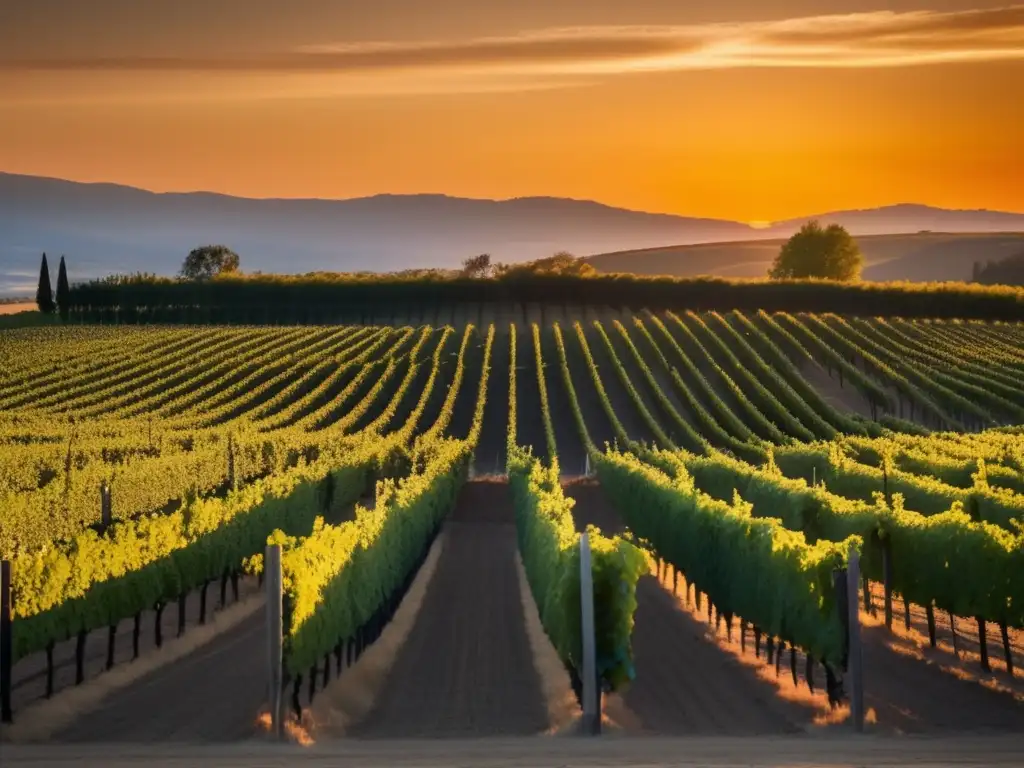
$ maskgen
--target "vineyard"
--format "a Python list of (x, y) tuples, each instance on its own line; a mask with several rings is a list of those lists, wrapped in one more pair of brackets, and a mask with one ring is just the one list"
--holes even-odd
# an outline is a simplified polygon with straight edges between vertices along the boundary
[(287, 709), (299, 719), (372, 660), (424, 582), (422, 601), (372, 701), (347, 731), (359, 736), (538, 734), (554, 728), (529, 617), (533, 615), (578, 700), (581, 694), (580, 532), (590, 529), (597, 673), (607, 716), (629, 733), (793, 733), (843, 711), (848, 702), (849, 612), (835, 580), (857, 553), (867, 703), (877, 727), (888, 732), (1024, 729), (1024, 325), (1013, 322), (855, 317), (821, 312), (589, 310), (576, 316), (537, 305), (513, 318), (464, 317), (450, 325), (70, 325), (0, 331), (0, 551), (10, 603), (0, 662), (4, 722), (13, 729), (22, 716), (202, 633), (236, 611), (236, 626), (117, 691), (46, 735), (55, 740), (237, 739), (253, 736), (266, 702), (264, 626), (260, 606), (265, 546), (282, 545)]

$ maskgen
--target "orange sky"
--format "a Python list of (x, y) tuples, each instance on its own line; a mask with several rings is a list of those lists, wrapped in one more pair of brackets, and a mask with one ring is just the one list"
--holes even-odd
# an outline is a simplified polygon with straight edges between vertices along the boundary
[(436, 192), (479, 197), (552, 195), (594, 199), (631, 208), (744, 220), (773, 220), (824, 211), (911, 201), (951, 207), (1024, 210), (1024, 6), (976, 2), (889, 2), (889, 14), (862, 0), (723, 0), (696, 10), (677, 0), (571, 0), (547, 3), (397, 0), (339, 3), (326, 0), (152, 0), (133, 4), (112, 0), (36, 0), (0, 10), (0, 170), (84, 180), (116, 181), (156, 190), (205, 189), (250, 196), (348, 197), (385, 192)]

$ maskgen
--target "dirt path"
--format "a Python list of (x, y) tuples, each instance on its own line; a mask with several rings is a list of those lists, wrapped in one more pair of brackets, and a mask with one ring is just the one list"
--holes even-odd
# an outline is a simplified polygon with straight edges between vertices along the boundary
[[(782, 731), (790, 724), (804, 725), (818, 719), (809, 697), (806, 706), (798, 699), (781, 702), (771, 681), (757, 675), (755, 669), (724, 650), (729, 643), (691, 612), (683, 609), (669, 591), (659, 586), (653, 576), (643, 576), (637, 588), (638, 607), (633, 635), (637, 678), (623, 700), (644, 728), (661, 733), (720, 733), (718, 721), (724, 717), (730, 732), (763, 733), (782, 713)], [(1024, 733), (1024, 697), (982, 683), (942, 660), (939, 653), (922, 652), (914, 643), (868, 623), (863, 628), (865, 704), (871, 731), (884, 734)], [(566, 493), (578, 500), (574, 512), (579, 528), (592, 521), (607, 533), (622, 531), (621, 520), (605, 501), (597, 484), (580, 482), (567, 486)]]
[[(266, 641), (265, 616), (259, 587), (254, 577), (241, 579), (240, 598), (259, 601), (258, 608), (219, 634), (198, 640), (201, 644), (178, 658), (136, 678), (125, 686), (108, 691), (99, 705), (79, 714), (65, 727), (56, 730), (51, 740), (59, 742), (130, 742), (134, 743), (232, 741), (252, 737), (258, 733), (257, 719), (266, 701)], [(335, 524), (352, 519), (355, 505), (345, 508), (328, 521)], [(169, 629), (169, 615), (177, 615), (170, 605), (163, 614), (164, 636), (170, 640), (175, 636)], [(198, 599), (194, 598), (188, 602), (190, 625), (195, 624)], [(130, 660), (116, 665), (111, 675), (130, 670)], [(357, 502), (372, 507), (373, 494), (368, 491)], [(117, 649), (123, 657), (130, 649), (130, 642), (120, 642)], [(189, 644), (192, 636), (188, 631), (182, 637), (171, 641)], [(100, 674), (95, 682), (101, 686), (105, 680)], [(215, 599), (212, 586), (209, 600)]]
[(16, 747), (4, 753), (4, 766), (29, 766), (127, 768), (234, 768), (306, 766), (320, 768), (352, 766), (363, 768), (452, 768), (471, 765), (475, 768), (590, 768), (660, 768), (670, 766), (713, 768), (761, 767), (784, 768), (871, 766), (875, 768), (950, 768), (1018, 766), (1024, 763), (1024, 745), (1019, 737), (977, 738), (882, 739), (847, 736), (839, 738), (760, 737), (587, 739), (535, 738), (469, 740), (378, 741), (340, 740), (302, 748), (253, 743), (217, 746), (149, 746), (136, 748), (92, 746), (71, 748), (59, 746)]
[(993, 690), (970, 679), (960, 679), (952, 669), (946, 671), (942, 665), (919, 654), (900, 649), (884, 626), (864, 626), (862, 632), (863, 642), (865, 706), (874, 710), (878, 725), (885, 730), (906, 733), (947, 733), (955, 731), (1002, 731), (1024, 733), (1024, 703), (1010, 692)]
[[(20, 659), (14, 666), (12, 673), (12, 697), (15, 713), (42, 700), (45, 694), (46, 674), (46, 659), (44, 651)], [(105, 674), (108, 645), (108, 633), (101, 630), (90, 632), (86, 640), (83, 670), (86, 685), (96, 681), (102, 682)], [(54, 694), (58, 698), (64, 690), (74, 687), (75, 678), (75, 637), (56, 644), (54, 651)], [(114, 671), (131, 662), (133, 654), (132, 641), (134, 621), (130, 618), (118, 622), (115, 642)], [(139, 638), (140, 658), (146, 658), (148, 654), (155, 652), (155, 611), (145, 611), (141, 617)], [(174, 602), (165, 607), (160, 617), (162, 636), (165, 642), (173, 643), (177, 639), (178, 619), (178, 603)], [(186, 631), (182, 638), (188, 643), (192, 631), (200, 626), (200, 597), (195, 591), (186, 598)], [(211, 619), (223, 610), (219, 602), (219, 584), (213, 581), (208, 589), (208, 614)], [(245, 600), (260, 592), (255, 578), (241, 578), (239, 585), (239, 599)], [(226, 604), (228, 608), (236, 604), (229, 584), (226, 593)]]
[(555, 342), (553, 331), (550, 327), (542, 329), (542, 348), (545, 382), (561, 471), (572, 476), (585, 474), (586, 466), (586, 450), (574, 419), (571, 403), (564, 382), (559, 355)]
[(841, 385), (838, 379), (831, 376), (820, 366), (815, 363), (805, 363), (801, 368), (801, 373), (810, 385), (816, 389), (825, 401), (841, 412), (855, 413), (866, 418), (871, 418), (871, 406), (865, 396), (849, 383)]
[[(934, 611), (936, 647), (931, 649), (929, 642), (927, 612), (925, 608), (912, 602), (909, 606), (910, 626), (906, 625), (906, 604), (898, 594), (893, 592), (893, 630), (885, 632), (887, 641), (905, 651), (927, 659), (943, 667), (955, 667), (959, 676), (979, 679), (996, 687), (1006, 688), (1024, 701), (1024, 679), (1020, 667), (1024, 660), (1024, 630), (1007, 628), (1011, 657), (1015, 664), (1013, 677), (1008, 674), (1005, 653), (999, 625), (988, 621), (985, 625), (990, 671), (986, 672), (982, 669), (978, 625), (976, 620), (960, 616), (955, 619), (956, 635), (954, 648), (953, 626), (948, 612), (939, 610)], [(878, 582), (869, 582), (872, 599), (872, 613), (861, 610), (861, 622), (866, 625), (884, 625), (884, 585)]]
[(54, 737), (54, 741), (76, 741), (151, 743), (161, 741), (195, 742), (244, 739), (255, 734), (256, 717), (266, 699), (265, 664), (265, 618), (262, 611), (258, 611), (236, 627), (180, 661), (156, 670), (113, 696), (103, 705), (78, 719), (74, 724)]
[(547, 707), (535, 669), (525, 627), (516, 568), (516, 539), (511, 501), (506, 483), (480, 481), (467, 484), (445, 529), (445, 545), (416, 622), (402, 647), (370, 714), (352, 729), (353, 736), (378, 738), (465, 737), (538, 734), (548, 728)]
[[(804, 716), (784, 709), (782, 704), (773, 700), (773, 688), (707, 638), (704, 625), (678, 606), (675, 598), (658, 584), (654, 576), (644, 575), (638, 584), (633, 643), (636, 678), (621, 698), (628, 712), (621, 724), (628, 733), (673, 735), (694, 734), (706, 735), (717, 734), (748, 735), (798, 732), (814, 716), (809, 707)], [(579, 530), (592, 523), (610, 535), (624, 530), (621, 520), (605, 499), (599, 485), (591, 482), (578, 482), (566, 486), (566, 493), (577, 501), (573, 514)]]

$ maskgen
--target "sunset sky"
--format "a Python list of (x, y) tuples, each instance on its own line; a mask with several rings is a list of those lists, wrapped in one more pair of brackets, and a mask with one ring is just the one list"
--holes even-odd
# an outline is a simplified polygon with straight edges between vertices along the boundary
[(941, 0), (724, 0), (699, 4), (682, 0), (167, 0), (32, 0), (0, 5), (0, 170), (90, 181), (114, 181), (160, 191), (202, 189), (255, 197), (350, 197), (381, 193), (439, 192), (470, 197), (561, 196), (592, 199), (629, 208), (751, 221), (768, 221), (831, 210), (904, 202), (1024, 211), (1024, 5)]

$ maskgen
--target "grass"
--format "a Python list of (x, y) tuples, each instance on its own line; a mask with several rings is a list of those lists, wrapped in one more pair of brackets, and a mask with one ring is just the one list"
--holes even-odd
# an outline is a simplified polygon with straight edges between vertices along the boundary
[(0, 304), (0, 330), (53, 325), (59, 324), (59, 315), (45, 315), (34, 308), (36, 304)]

